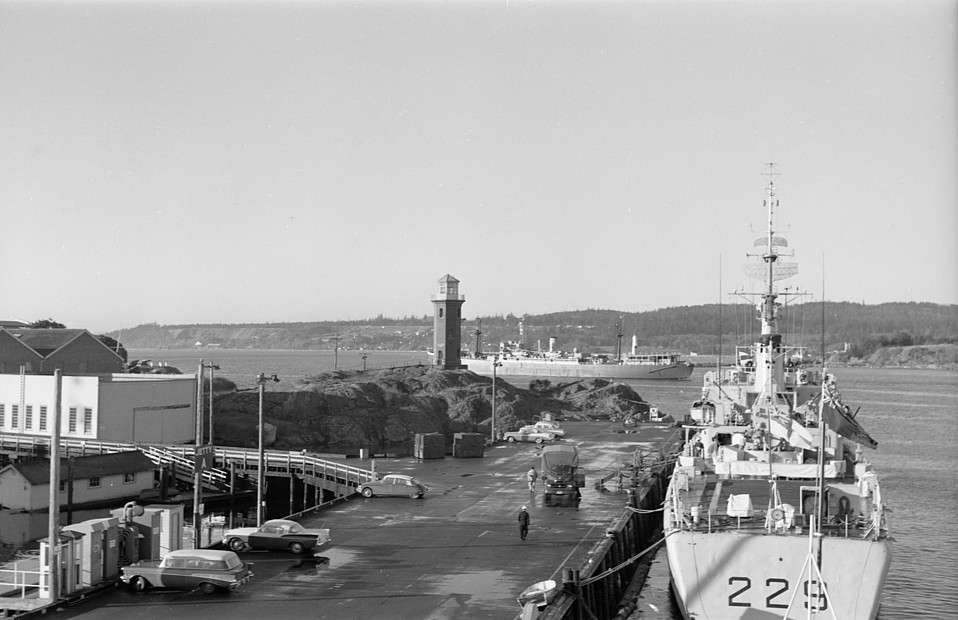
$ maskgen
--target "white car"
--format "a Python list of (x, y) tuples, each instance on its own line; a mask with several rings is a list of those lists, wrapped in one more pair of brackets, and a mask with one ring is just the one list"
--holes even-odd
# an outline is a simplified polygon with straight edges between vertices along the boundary
[(547, 441), (554, 441), (558, 438), (555, 434), (538, 430), (534, 430), (529, 427), (524, 427), (518, 431), (508, 432), (503, 435), (504, 439), (509, 442), (532, 442), (541, 444)]
[(560, 427), (557, 423), (549, 421), (538, 421), (533, 424), (524, 426), (519, 430), (529, 429), (542, 432), (550, 433), (560, 437), (565, 436), (566, 429)]

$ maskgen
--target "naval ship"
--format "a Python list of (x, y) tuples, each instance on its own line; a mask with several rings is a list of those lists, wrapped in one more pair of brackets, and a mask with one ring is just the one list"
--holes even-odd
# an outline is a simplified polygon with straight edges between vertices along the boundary
[(893, 553), (878, 475), (863, 453), (878, 446), (842, 399), (835, 376), (824, 367), (813, 369), (803, 348), (787, 346), (778, 330), (782, 298), (793, 293), (777, 291), (776, 282), (796, 275), (798, 264), (784, 260), (791, 255), (786, 239), (773, 230), (773, 215), (778, 206), (771, 167), (766, 194), (768, 233), (754, 243), (757, 250), (745, 272), (764, 281), (761, 292), (755, 293), (762, 332), (757, 342), (739, 347), (733, 365), (705, 373), (701, 397), (692, 405), (685, 431), (686, 442), (671, 479), (664, 506), (664, 525), (672, 588), (684, 618), (697, 620), (800, 619), (873, 620), (878, 613), (883, 588)]

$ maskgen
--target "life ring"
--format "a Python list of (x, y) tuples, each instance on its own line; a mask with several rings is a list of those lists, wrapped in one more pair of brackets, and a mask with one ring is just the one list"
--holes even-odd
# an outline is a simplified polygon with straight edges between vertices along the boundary
[(784, 520), (785, 516), (785, 511), (779, 508), (776, 508), (771, 511), (771, 519), (774, 521), (779, 521)]

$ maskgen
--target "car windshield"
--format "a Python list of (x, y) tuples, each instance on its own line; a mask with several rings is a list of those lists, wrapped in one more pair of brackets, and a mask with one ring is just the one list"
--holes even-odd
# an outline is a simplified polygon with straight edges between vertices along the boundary
[(231, 553), (223, 557), (225, 564), (228, 569), (233, 569), (241, 567), (243, 563), (239, 556), (234, 553)]
[(302, 525), (298, 523), (294, 523), (289, 527), (288, 532), (288, 533), (293, 534), (301, 532), (305, 529)]

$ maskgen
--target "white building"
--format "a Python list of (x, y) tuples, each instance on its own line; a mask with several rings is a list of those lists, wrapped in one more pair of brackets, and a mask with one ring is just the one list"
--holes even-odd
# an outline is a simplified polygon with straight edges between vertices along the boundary
[(56, 329), (24, 329), (0, 327), (0, 435), (51, 436), (56, 399), (55, 369), (62, 371), (60, 435), (65, 439), (86, 439), (102, 441), (171, 444), (192, 442), (195, 436), (196, 397), (197, 379), (196, 374), (132, 374), (123, 372), (123, 359), (86, 330)]

